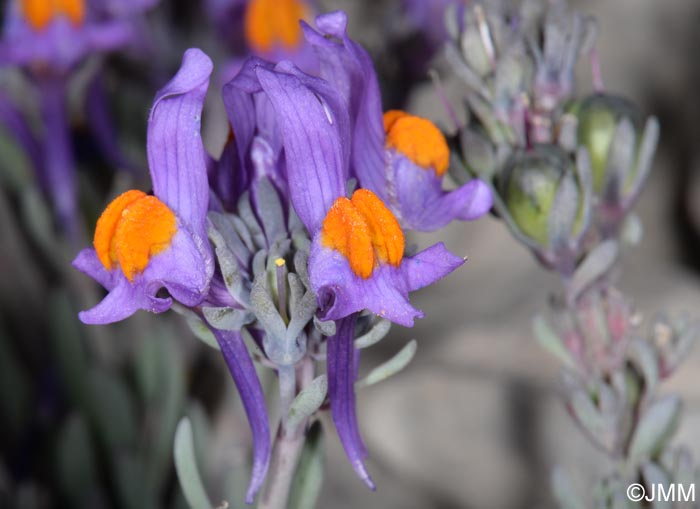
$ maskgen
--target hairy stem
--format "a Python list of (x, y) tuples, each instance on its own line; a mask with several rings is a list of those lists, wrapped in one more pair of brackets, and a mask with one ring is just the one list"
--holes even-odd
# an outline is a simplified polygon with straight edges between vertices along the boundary
[[(289, 406), (294, 396), (297, 382), (300, 390), (307, 386), (313, 379), (314, 371), (314, 363), (311, 358), (307, 357), (301, 361), (298, 369), (291, 367), (279, 369), (282, 417), (275, 440), (268, 479), (259, 504), (259, 509), (286, 509), (297, 466), (306, 438), (307, 418), (294, 430), (287, 429), (286, 423)], [(289, 375), (291, 374), (291, 400), (289, 391), (290, 387)]]

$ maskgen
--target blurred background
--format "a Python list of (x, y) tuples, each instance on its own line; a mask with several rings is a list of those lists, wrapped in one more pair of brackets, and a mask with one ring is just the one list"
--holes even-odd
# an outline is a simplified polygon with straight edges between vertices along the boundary
[[(7, 127), (0, 134), (0, 507), (37, 508), (67, 507), (122, 508), (185, 507), (172, 464), (172, 440), (176, 422), (186, 413), (194, 422), (197, 450), (210, 497), (240, 508), (248, 475), (249, 431), (234, 386), (218, 353), (194, 338), (186, 324), (172, 312), (157, 317), (142, 312), (120, 324), (96, 327), (81, 325), (75, 313), (97, 302), (103, 291), (68, 265), (80, 247), (88, 245), (97, 216), (109, 199), (123, 189), (150, 187), (145, 158), (145, 123), (153, 96), (177, 68), (184, 48), (197, 45), (213, 56), (218, 70), (225, 68), (228, 54), (203, 4), (182, 0), (163, 0), (143, 17), (150, 53), (124, 51), (89, 59), (71, 76), (70, 139), (75, 153), (83, 223), (77, 240), (68, 240), (52, 218), (52, 209), (36, 182), (30, 162), (17, 147)], [(531, 319), (558, 287), (556, 278), (542, 270), (498, 220), (488, 217), (473, 223), (454, 223), (439, 233), (412, 237), (422, 247), (439, 240), (470, 261), (449, 278), (414, 296), (414, 304), (427, 314), (412, 330), (394, 326), (389, 339), (363, 352), (362, 371), (381, 363), (411, 338), (418, 339), (418, 355), (402, 374), (358, 393), (360, 425), (370, 452), (369, 468), (379, 488), (374, 494), (366, 490), (350, 467), (334, 432), (327, 433), (326, 480), (318, 507), (449, 508), (509, 509), (550, 507), (549, 476), (552, 465), (561, 464), (578, 473), (582, 487), (597, 477), (602, 459), (574, 427), (557, 392), (558, 362), (540, 349), (531, 336)], [(700, 4), (695, 0), (580, 0), (573, 5), (599, 19), (598, 47), (606, 89), (630, 98), (661, 121), (662, 135), (653, 173), (637, 209), (646, 231), (641, 246), (625, 250), (619, 284), (647, 320), (659, 310), (700, 316), (700, 148), (696, 118), (700, 118), (700, 31)], [(420, 59), (425, 37), (404, 18), (399, 0), (338, 0), (318, 2), (319, 12), (343, 7), (350, 15), (350, 34), (373, 54), (382, 83), (385, 108), (400, 107), (439, 122), (446, 122)], [(696, 350), (664, 388), (681, 393), (686, 409), (677, 438), (700, 457), (700, 351)], [(81, 99), (98, 74), (119, 150), (134, 168), (125, 172), (104, 150)], [(229, 133), (221, 107), (213, 97), (204, 113), (204, 141), (216, 157)], [(4, 67), (0, 85), (37, 122), (34, 99), (23, 71)], [(447, 80), (444, 85), (452, 98), (460, 98), (460, 85)], [(586, 69), (581, 69), (580, 90), (591, 87)], [(209, 96), (220, 84), (213, 78)], [(437, 54), (435, 68), (446, 65)]]

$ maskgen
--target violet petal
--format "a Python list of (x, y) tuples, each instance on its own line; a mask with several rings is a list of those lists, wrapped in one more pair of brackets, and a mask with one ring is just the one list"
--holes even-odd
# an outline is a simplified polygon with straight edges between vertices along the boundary
[(341, 442), (352, 466), (360, 478), (370, 489), (374, 490), (375, 486), (364, 464), (363, 460), (366, 455), (366, 450), (359, 434), (355, 410), (355, 395), (354, 386), (355, 378), (354, 355), (354, 334), (356, 315), (353, 314), (336, 322), (337, 333), (327, 339), (327, 369), (329, 393), (332, 417)]
[(251, 358), (240, 332), (234, 331), (225, 331), (212, 328), (230, 372), (237, 387), (248, 418), (253, 438), (254, 456), (251, 477), (246, 496), (246, 504), (252, 504), (265, 479), (269, 465), (271, 450), (271, 443), (269, 423), (263, 392), (258, 376)]

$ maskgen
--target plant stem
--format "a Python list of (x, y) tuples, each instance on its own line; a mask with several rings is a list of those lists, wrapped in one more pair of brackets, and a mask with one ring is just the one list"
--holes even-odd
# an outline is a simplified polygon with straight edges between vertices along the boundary
[[(280, 377), (281, 407), (282, 413), (281, 420), (275, 440), (268, 479), (262, 494), (258, 509), (286, 509), (297, 466), (306, 438), (306, 431), (308, 418), (298, 426), (296, 430), (291, 430), (286, 427), (286, 417), (289, 410), (289, 406), (295, 394), (295, 381), (299, 382), (300, 390), (307, 386), (313, 379), (314, 371), (314, 361), (309, 357), (305, 357), (296, 371), (294, 367), (285, 367), (279, 370)], [(289, 391), (291, 386), (291, 400)]]
[(258, 509), (285, 509), (287, 504), (298, 461), (306, 438), (305, 430), (293, 436), (285, 436), (281, 426), (275, 441), (269, 474), (269, 478), (262, 495)]

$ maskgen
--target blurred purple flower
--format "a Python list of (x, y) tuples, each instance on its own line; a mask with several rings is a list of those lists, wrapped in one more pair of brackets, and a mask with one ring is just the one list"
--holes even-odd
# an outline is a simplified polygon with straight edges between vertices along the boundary
[(157, 4), (157, 0), (62, 0), (58, 1), (36, 0), (10, 0), (7, 5), (3, 38), (0, 44), (0, 66), (9, 65), (26, 67), (36, 74), (62, 75), (70, 71), (88, 55), (117, 49), (130, 43), (136, 35), (133, 16)]
[(349, 38), (346, 31), (347, 17), (342, 11), (317, 17), (316, 24), (320, 33), (303, 24), (307, 40), (317, 50), (321, 66), (321, 76), (335, 85), (349, 105), (353, 132), (352, 153), (352, 169), (361, 186), (373, 191), (388, 205), (405, 228), (421, 231), (437, 230), (455, 219), (470, 220), (480, 217), (489, 211), (492, 205), (492, 195), (487, 185), (476, 179), (451, 192), (444, 191), (442, 181), (449, 164), (449, 147), (439, 129), (428, 120), (398, 111), (391, 111), (382, 116), (381, 98), (376, 74), (370, 57), (362, 47)]
[[(71, 144), (66, 107), (67, 81), (71, 72), (89, 55), (115, 50), (133, 42), (136, 37), (136, 15), (155, 4), (158, 0), (10, 0), (7, 4), (2, 38), (0, 42), (0, 67), (20, 67), (27, 71), (39, 91), (39, 106), (44, 129), (42, 141), (33, 141), (40, 153), (32, 156), (38, 164), (36, 170), (41, 186), (51, 197), (61, 224), (73, 238), (77, 238), (77, 229), (75, 165)], [(118, 162), (122, 162), (111, 139), (99, 138), (101, 145), (110, 149)], [(96, 118), (94, 122), (98, 124), (98, 134), (112, 132), (105, 118)]]
[(221, 39), (233, 56), (222, 72), (225, 84), (237, 74), (244, 62), (244, 58), (252, 55), (273, 62), (289, 60), (306, 72), (316, 72), (319, 63), (313, 51), (305, 42), (299, 21), (312, 19), (316, 9), (313, 1), (309, 0), (207, 0), (207, 8), (210, 18), (217, 28)]
[(402, 0), (402, 4), (406, 17), (413, 28), (423, 35), (434, 51), (439, 49), (448, 39), (448, 34), (445, 22), (445, 12), (449, 5), (461, 6), (467, 3), (463, 0)]

